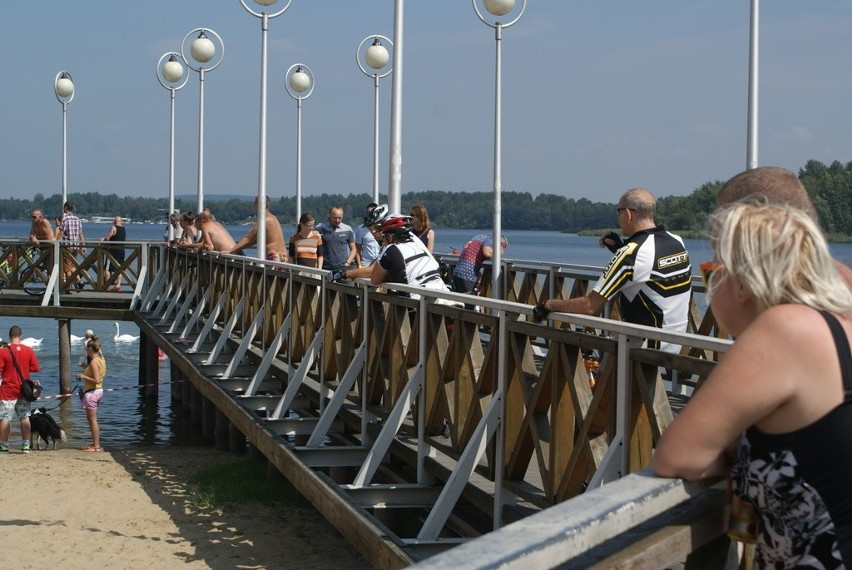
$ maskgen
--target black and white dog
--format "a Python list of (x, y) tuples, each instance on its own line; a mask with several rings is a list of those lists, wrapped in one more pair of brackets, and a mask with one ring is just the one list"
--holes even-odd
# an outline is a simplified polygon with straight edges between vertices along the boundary
[(53, 449), (56, 449), (56, 439), (60, 439), (63, 443), (67, 442), (67, 436), (43, 406), (32, 411), (30, 416), (31, 432), (31, 447), (35, 446), (35, 449), (40, 449), (40, 440), (44, 440), (46, 449), (49, 447), (48, 437), (53, 443)]

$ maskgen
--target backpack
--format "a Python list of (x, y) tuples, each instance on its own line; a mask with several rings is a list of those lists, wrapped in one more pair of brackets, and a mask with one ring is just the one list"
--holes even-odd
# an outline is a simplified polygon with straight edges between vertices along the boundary
[(21, 397), (23, 398), (28, 402), (36, 401), (40, 396), (42, 392), (42, 387), (38, 379), (24, 379), (21, 385)]

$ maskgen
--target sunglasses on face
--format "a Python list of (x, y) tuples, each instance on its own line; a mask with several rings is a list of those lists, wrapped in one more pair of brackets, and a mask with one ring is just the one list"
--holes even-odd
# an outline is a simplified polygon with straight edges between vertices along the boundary
[(721, 264), (714, 262), (705, 262), (700, 264), (700, 270), (704, 287), (708, 288), (714, 274), (717, 270), (721, 268)]

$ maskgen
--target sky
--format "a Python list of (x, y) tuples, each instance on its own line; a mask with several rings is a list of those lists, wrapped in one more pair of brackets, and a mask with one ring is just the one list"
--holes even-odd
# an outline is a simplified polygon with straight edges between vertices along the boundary
[[(748, 52), (750, 4), (749, 0), (529, 0), (521, 20), (503, 31), (502, 190), (613, 202), (629, 187), (646, 187), (658, 196), (687, 195), (707, 181), (726, 179), (746, 168)], [(156, 64), (163, 53), (180, 50), (181, 41), (192, 29), (207, 27), (221, 35), (225, 48), (221, 66), (205, 75), (204, 194), (257, 195), (258, 181), (261, 25), (234, 0), (58, 1), (27, 2), (4, 0), (0, 2), (0, 51), (4, 80), (1, 96), (0, 197), (28, 197), (61, 193), (62, 108), (52, 89), (58, 71), (70, 71), (77, 90), (67, 112), (67, 192), (95, 192), (125, 196), (168, 196), (169, 136), (169, 93), (156, 81)], [(267, 194), (273, 197), (296, 195), (296, 103), (283, 88), (286, 70), (295, 63), (308, 64), (315, 77), (315, 90), (302, 104), (302, 194), (373, 192), (373, 81), (359, 70), (354, 59), (359, 42), (373, 34), (393, 37), (394, 0), (293, 0), (287, 12), (269, 21)], [(493, 185), (495, 33), (476, 18), (469, 0), (404, 1), (404, 57), (402, 79), (402, 193), (420, 191), (492, 191)], [(774, 0), (760, 3), (760, 99), (758, 163), (798, 170), (810, 159), (852, 161), (852, 0)], [(189, 81), (176, 95), (175, 193), (196, 194), (199, 109), (199, 75), (190, 71)], [(382, 80), (380, 94), (380, 189), (387, 193), (392, 78)]]

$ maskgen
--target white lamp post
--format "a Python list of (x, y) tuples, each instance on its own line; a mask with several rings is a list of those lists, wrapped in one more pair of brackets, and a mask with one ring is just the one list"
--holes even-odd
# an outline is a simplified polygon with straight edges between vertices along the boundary
[(526, 0), (521, 0), (519, 9), (515, 9), (515, 0), (484, 0), (484, 7), (491, 16), (498, 17), (508, 15), (515, 11), (514, 16), (506, 24), (492, 18), (486, 18), (477, 4), (477, 0), (472, 0), (473, 8), (478, 18), (484, 23), (495, 30), (496, 55), (495, 62), (495, 99), (494, 156), (493, 186), (494, 192), (493, 240), (494, 244), (492, 262), (492, 295), (496, 298), (502, 298), (503, 294), (501, 286), (501, 241), (502, 229), (501, 225), (502, 213), (501, 197), (502, 127), (501, 109), (502, 101), (501, 87), (502, 77), (501, 45), (502, 41), (502, 30), (509, 27), (518, 21), (523, 14), (526, 6)]
[(301, 216), (301, 114), (302, 100), (310, 96), (314, 88), (315, 83), (313, 74), (309, 67), (300, 63), (291, 66), (287, 71), (285, 75), (285, 87), (288, 93), (297, 103), (296, 156), (296, 189), (297, 221)]
[[(502, 68), (501, 54), (502, 30), (516, 23), (523, 14), (526, 6), (526, 0), (521, 0), (520, 7), (516, 9), (514, 0), (483, 0), (485, 9), (493, 18), (486, 18), (477, 6), (477, 0), (472, 0), (473, 8), (478, 18), (484, 23), (495, 30), (496, 55), (495, 60), (495, 116), (494, 139), (494, 205), (492, 275), (492, 295), (499, 300), (505, 295), (502, 289), (502, 246), (501, 163), (502, 159), (501, 122), (501, 90)], [(498, 468), (495, 475), (494, 519), (494, 529), (499, 529), (503, 502), (502, 489), (503, 468)], [(497, 366), (497, 375), (498, 389), (495, 398), (503, 398), (506, 390), (505, 358), (499, 358)], [(503, 465), (504, 431), (502, 427), (496, 430), (495, 450), (495, 464), (499, 466)], [(498, 337), (498, 353), (505, 354), (507, 349), (505, 334)], [(509, 22), (505, 23), (494, 19), (507, 16)]]
[(66, 71), (61, 71), (56, 75), (54, 85), (55, 94), (58, 100), (62, 105), (62, 177), (61, 190), (62, 208), (67, 200), (67, 155), (66, 151), (67, 137), (67, 106), (73, 99), (75, 92), (75, 86), (71, 75)]
[[(239, 0), (244, 9), (251, 14), (261, 19), (261, 59), (260, 82), (260, 119), (257, 212), (257, 255), (259, 259), (265, 259), (266, 251), (266, 230), (265, 223), (260, 223), (265, 220), (266, 198), (266, 156), (267, 102), (266, 98), (267, 92), (267, 44), (268, 20), (284, 13), (289, 7), (292, 0), (286, 0), (282, 8), (277, 11), (270, 13), (252, 10), (245, 0)], [(277, 0), (254, 0), (255, 4), (266, 7), (275, 4)]]
[[(169, 183), (168, 216), (171, 216), (175, 206), (174, 177), (175, 119), (175, 93), (187, 83), (188, 75), (185, 71), (185, 65), (182, 56), (175, 52), (168, 52), (159, 59), (156, 72), (159, 83), (170, 92), (170, 104)], [(169, 219), (167, 223), (168, 229), (168, 239), (170, 243), (174, 237), (174, 228)]]
[[(379, 203), (379, 103), (380, 78), (387, 76), (392, 72), (393, 68), (389, 63), (390, 55), (382, 40), (393, 48), (393, 42), (385, 36), (373, 35), (366, 38), (360, 43), (356, 52), (356, 62), (361, 71), (374, 79), (374, 141), (373, 164), (373, 202)], [(365, 50), (365, 46), (371, 39), (372, 43)]]
[[(188, 33), (184, 38), (181, 44), (181, 54), (188, 67), (199, 74), (199, 129), (198, 152), (197, 199), (197, 214), (203, 210), (203, 173), (204, 151), (204, 79), (206, 72), (214, 70), (220, 64), (224, 55), (224, 45), (219, 35), (208, 28), (196, 28)], [(189, 39), (194, 36), (196, 38), (188, 45)]]
[(758, 167), (758, 120), (759, 102), (758, 97), (759, 85), (758, 81), (759, 77), (759, 0), (751, 0), (750, 23), (748, 97), (747, 130), (747, 171)]

